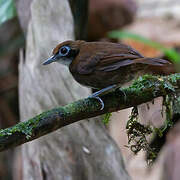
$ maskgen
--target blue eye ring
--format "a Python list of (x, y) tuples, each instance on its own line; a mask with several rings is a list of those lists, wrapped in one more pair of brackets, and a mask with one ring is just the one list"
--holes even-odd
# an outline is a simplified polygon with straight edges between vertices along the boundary
[(69, 53), (71, 49), (69, 46), (62, 46), (59, 50), (59, 55), (62, 56), (67, 56)]

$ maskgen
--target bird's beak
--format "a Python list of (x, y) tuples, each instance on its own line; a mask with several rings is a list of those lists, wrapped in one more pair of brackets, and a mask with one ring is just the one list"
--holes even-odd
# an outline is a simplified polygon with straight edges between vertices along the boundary
[(56, 55), (54, 55), (52, 56), (45, 61), (44, 60), (43, 65), (46, 65), (56, 61), (57, 59)]

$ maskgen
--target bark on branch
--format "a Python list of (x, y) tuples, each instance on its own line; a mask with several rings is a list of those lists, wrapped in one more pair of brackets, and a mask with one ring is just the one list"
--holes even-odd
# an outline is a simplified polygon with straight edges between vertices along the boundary
[[(123, 93), (120, 89), (106, 95), (102, 96), (102, 100), (104, 101), (105, 107), (103, 110), (100, 110), (101, 106), (100, 102), (95, 99), (91, 99), (89, 98), (80, 100), (72, 103), (65, 106), (56, 108), (45, 112), (25, 122), (21, 122), (14, 126), (0, 131), (0, 151), (17, 146), (37, 138), (54, 131), (60, 128), (83, 119), (97, 116), (105, 113), (112, 112), (138, 105), (151, 100), (159, 96), (164, 96), (171, 93), (176, 93), (176, 91), (180, 86), (180, 73), (175, 74), (164, 77), (160, 77), (148, 75), (141, 77), (130, 86), (129, 88), (123, 89)], [(126, 94), (126, 97), (123, 95)]]

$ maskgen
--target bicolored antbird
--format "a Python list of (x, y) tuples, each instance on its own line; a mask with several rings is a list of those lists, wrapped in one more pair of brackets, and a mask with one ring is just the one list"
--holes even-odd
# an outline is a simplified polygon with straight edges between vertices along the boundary
[(77, 41), (66, 41), (58, 45), (53, 51), (53, 55), (42, 64), (46, 65), (54, 62), (58, 62), (68, 66), (71, 73), (75, 80), (81, 84), (88, 87), (99, 90), (91, 95), (90, 97), (100, 100), (103, 110), (104, 104), (99, 96), (112, 90), (129, 84), (140, 75), (149, 74), (156, 74), (165, 75), (170, 74), (175, 72), (174, 67), (172, 63), (166, 60), (157, 58), (149, 58), (145, 57), (131, 47), (127, 45), (119, 43), (101, 42), (87, 42), (79, 40)]

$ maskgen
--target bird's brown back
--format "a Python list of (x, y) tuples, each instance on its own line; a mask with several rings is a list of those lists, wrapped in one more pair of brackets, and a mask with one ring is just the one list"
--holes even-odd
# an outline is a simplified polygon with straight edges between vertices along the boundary
[(175, 72), (173, 64), (169, 61), (157, 58), (147, 58), (142, 55), (137, 51), (131, 47), (127, 45), (119, 43), (101, 42), (96, 42), (74, 41), (67, 41), (62, 43), (55, 48), (53, 52), (54, 54), (58, 53), (60, 47), (67, 45), (74, 51), (74, 50), (78, 53), (74, 53), (74, 57), (71, 57), (72, 61), (69, 67), (70, 71), (77, 82), (83, 85), (92, 87), (97, 88), (101, 88), (106, 87), (113, 84), (124, 84), (129, 82), (133, 79), (140, 75), (147, 74), (156, 74), (165, 75), (170, 74)]
[(72, 63), (70, 69), (73, 71), (79, 71), (76, 73), (83, 74), (87, 74), (91, 73), (95, 71), (114, 71), (120, 68), (134, 64), (143, 64), (149, 67), (147, 71), (150, 70), (155, 73), (160, 74), (168, 74), (173, 73), (175, 72), (173, 64), (167, 60), (165, 60), (157, 58), (147, 58), (140, 54), (139, 52), (127, 45), (118, 43), (100, 42), (85, 42), (80, 41), (78, 46), (79, 50), (79, 54), (75, 58)]

